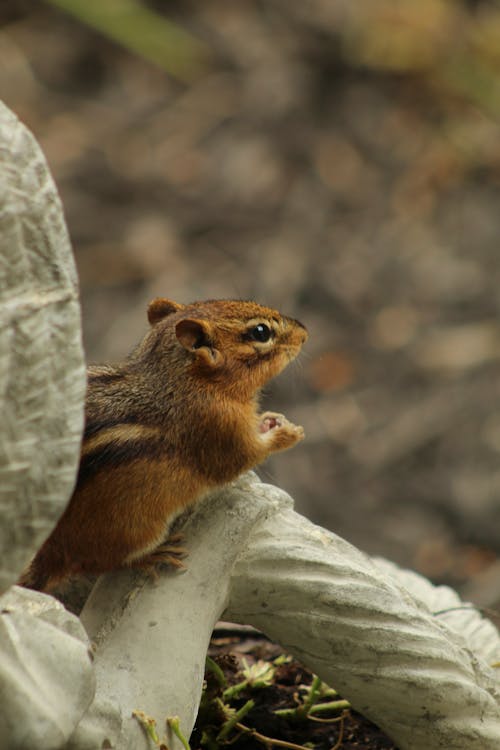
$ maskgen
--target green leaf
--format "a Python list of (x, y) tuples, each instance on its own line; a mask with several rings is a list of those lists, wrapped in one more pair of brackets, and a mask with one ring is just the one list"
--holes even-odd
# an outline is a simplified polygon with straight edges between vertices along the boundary
[(142, 5), (138, 0), (100, 0), (96, 2), (89, 0), (46, 0), (52, 5), (64, 11), (134, 53), (157, 65), (176, 78), (186, 82), (198, 76), (206, 69), (209, 57), (208, 48), (191, 34), (172, 22)]

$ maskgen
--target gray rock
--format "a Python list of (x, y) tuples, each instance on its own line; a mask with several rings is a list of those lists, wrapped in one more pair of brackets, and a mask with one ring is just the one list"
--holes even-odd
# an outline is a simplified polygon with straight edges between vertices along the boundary
[(18, 578), (19, 573), (54, 525), (70, 495), (78, 464), (80, 439), (83, 423), (83, 406), (85, 381), (76, 272), (60, 201), (43, 154), (32, 135), (0, 101), (0, 518), (0, 593)]
[(95, 684), (90, 645), (84, 629), (79, 620), (52, 597), (14, 586), (0, 598), (0, 747), (10, 750), (53, 750), (64, 747), (77, 724), (93, 699)]
[[(112, 747), (121, 750), (147, 750), (151, 746), (132, 713), (138, 709), (156, 721), (158, 735), (174, 750), (181, 750), (181, 745), (165, 725), (165, 717), (178, 715), (183, 733), (188, 736), (194, 723), (202, 686), (205, 655), (213, 625), (221, 616), (232, 621), (251, 624), (267, 634), (344, 695), (354, 707), (385, 730), (402, 750), (496, 750), (500, 745), (500, 687), (498, 671), (488, 666), (500, 653), (498, 631), (475, 610), (463, 606), (455, 593), (443, 587), (433, 587), (426, 579), (379, 560), (374, 561), (341, 538), (311, 523), (293, 511), (290, 497), (276, 487), (259, 483), (253, 475), (248, 475), (198, 504), (181, 526), (189, 554), (186, 573), (167, 571), (154, 583), (135, 571), (118, 571), (99, 578), (80, 616), (96, 648), (95, 661), (98, 700), (107, 700), (121, 708), (122, 725), (101, 713), (100, 722)], [(74, 744), (70, 750), (87, 750), (88, 745)]]

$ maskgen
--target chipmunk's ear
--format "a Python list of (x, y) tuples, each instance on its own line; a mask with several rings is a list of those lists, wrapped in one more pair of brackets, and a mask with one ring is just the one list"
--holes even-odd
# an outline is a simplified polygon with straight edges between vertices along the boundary
[(148, 304), (147, 313), (148, 319), (150, 324), (153, 325), (165, 317), (183, 308), (183, 305), (177, 303), (171, 300), (164, 298), (155, 298)]
[(211, 324), (206, 320), (186, 318), (179, 321), (176, 325), (175, 330), (177, 338), (180, 343), (184, 348), (193, 353), (206, 364), (212, 367), (216, 366), (222, 362), (222, 356), (219, 350), (214, 347), (211, 337)]

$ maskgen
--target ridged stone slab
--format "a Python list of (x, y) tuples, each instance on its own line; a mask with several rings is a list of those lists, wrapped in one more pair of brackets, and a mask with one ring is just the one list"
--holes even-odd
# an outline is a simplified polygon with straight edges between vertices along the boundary
[(59, 517), (70, 495), (77, 471), (80, 438), (83, 425), (83, 409), (85, 378), (76, 272), (60, 200), (43, 154), (32, 135), (10, 110), (0, 102), (0, 519), (0, 592), (12, 584)]
[(13, 587), (0, 598), (0, 749), (8, 750), (53, 750), (64, 747), (74, 728), (93, 699), (95, 686), (90, 645), (83, 627), (77, 617), (71, 614), (54, 597), (17, 587)]
[(426, 579), (379, 560), (374, 564), (369, 557), (336, 535), (313, 524), (293, 511), (291, 499), (278, 488), (262, 484), (249, 474), (196, 506), (182, 527), (189, 555), (185, 573), (166, 571), (153, 583), (136, 572), (120, 571), (99, 578), (80, 617), (95, 648), (96, 699), (71, 739), (67, 750), (81, 750), (108, 745), (125, 750), (148, 750), (151, 745), (131, 713), (138, 708), (156, 720), (158, 731), (172, 750), (183, 750), (165, 726), (165, 717), (178, 715), (186, 737), (193, 727), (202, 687), (205, 655), (213, 625), (221, 615), (233, 621), (252, 624), (284, 647), (350, 701), (354, 707), (385, 730), (401, 750), (498, 750), (500, 746), (500, 686), (498, 670), (489, 666), (500, 658), (500, 640), (496, 629), (449, 589), (432, 586)]

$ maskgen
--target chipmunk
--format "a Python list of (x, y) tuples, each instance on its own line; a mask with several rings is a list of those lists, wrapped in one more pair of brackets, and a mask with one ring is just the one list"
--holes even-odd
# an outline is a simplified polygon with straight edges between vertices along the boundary
[(46, 592), (68, 578), (80, 574), (97, 574), (131, 565), (152, 572), (160, 562), (183, 568), (180, 558), (185, 551), (167, 536), (175, 517), (214, 488), (232, 480), (273, 453), (290, 448), (303, 438), (303, 428), (290, 423), (283, 415), (258, 411), (258, 391), (296, 357), (308, 335), (302, 323), (253, 302), (215, 300), (182, 305), (164, 298), (156, 298), (148, 305), (149, 332), (121, 365), (89, 366), (85, 427), (76, 487), (63, 515), (19, 581), (20, 585)]

